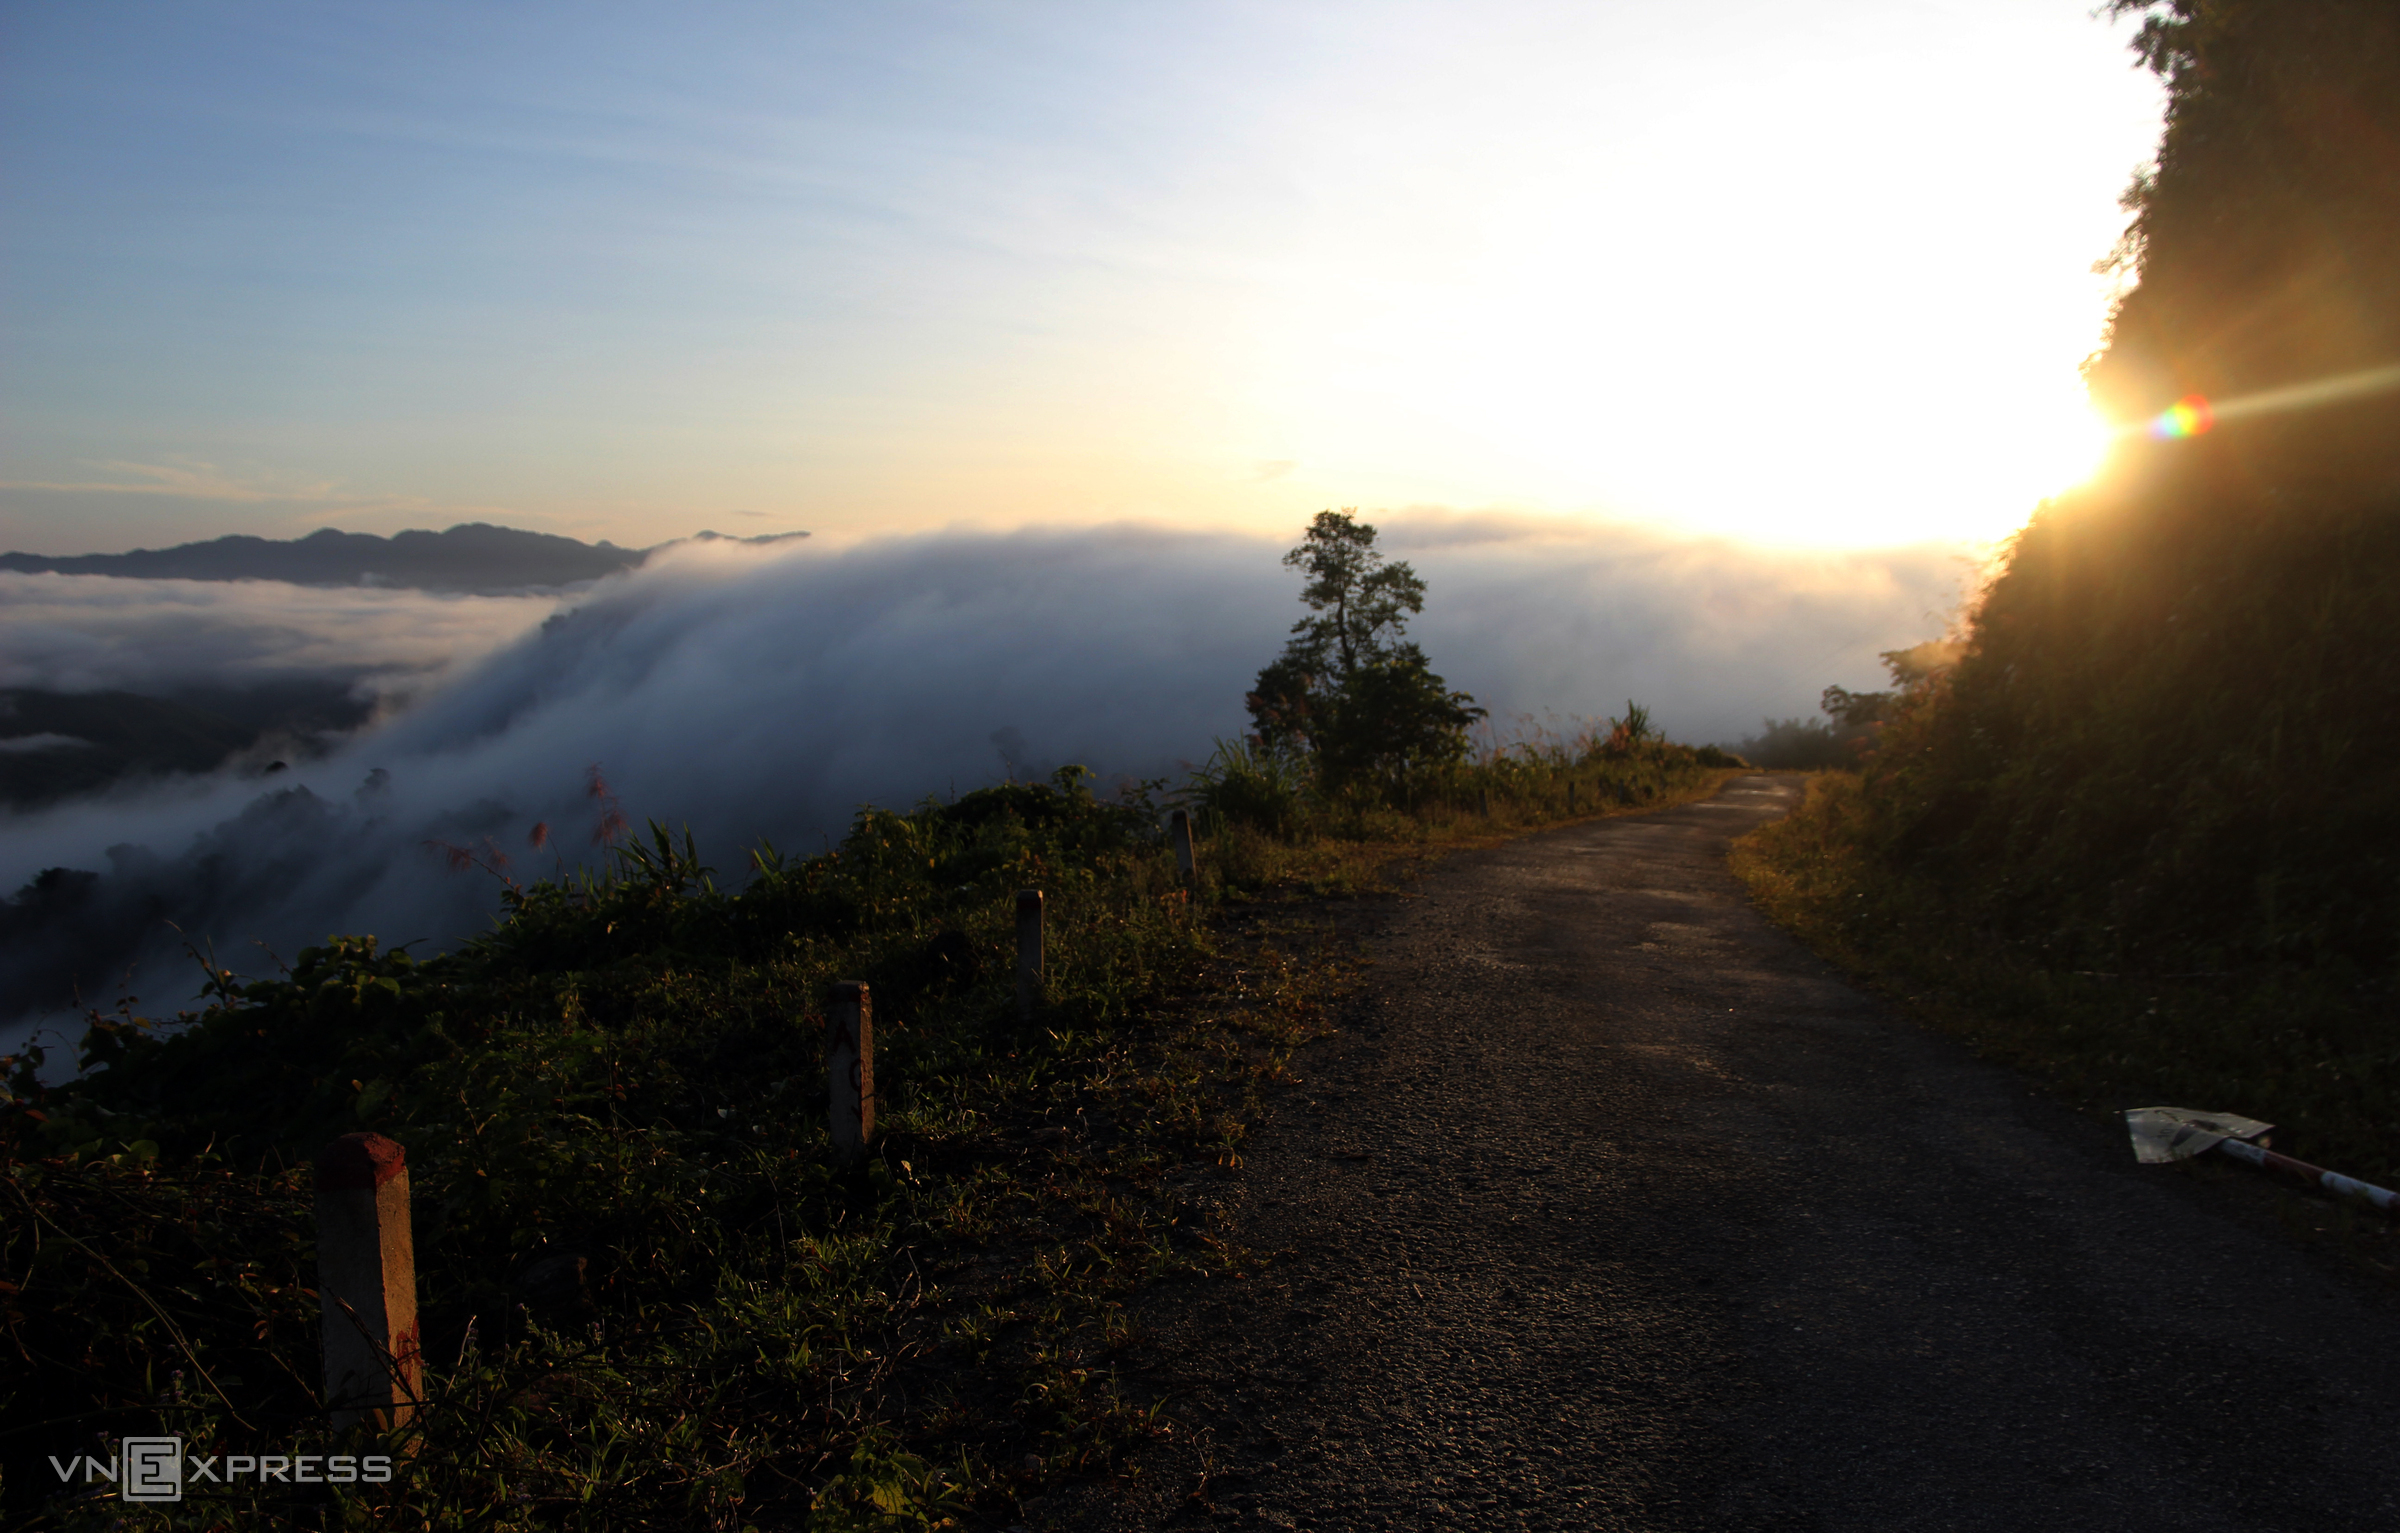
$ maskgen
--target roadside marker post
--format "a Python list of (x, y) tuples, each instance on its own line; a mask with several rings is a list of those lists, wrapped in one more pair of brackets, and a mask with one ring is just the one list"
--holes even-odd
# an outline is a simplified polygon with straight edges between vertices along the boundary
[(1577, 785), (1574, 779), (1570, 778), (1567, 785), (1567, 812), (1570, 817), (1577, 813)]
[(1030, 1020), (1042, 986), (1044, 963), (1044, 895), (1040, 889), (1021, 889), (1016, 896), (1017, 965), (1016, 970), (1016, 1008), (1019, 1021)]
[(863, 1160), (874, 1129), (873, 1053), (870, 987), (865, 982), (847, 981), (834, 984), (827, 1020), (828, 1125), (837, 1160), (851, 1166)]
[(324, 1147), (316, 1159), (315, 1205), (326, 1405), (337, 1433), (366, 1419), (379, 1431), (395, 1430), (409, 1420), (422, 1392), (422, 1357), (417, 1312), (408, 1178), (403, 1147), (383, 1135), (363, 1132), (343, 1136)]
[(1168, 824), (1170, 840), (1174, 849), (1179, 877), (1187, 887), (1196, 887), (1196, 860), (1189, 812), (1182, 807), (1170, 811)]

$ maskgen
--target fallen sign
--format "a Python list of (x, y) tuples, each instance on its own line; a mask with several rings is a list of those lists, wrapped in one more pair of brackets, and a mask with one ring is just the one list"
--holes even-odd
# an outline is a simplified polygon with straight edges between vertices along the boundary
[(2272, 1151), (2259, 1141), (2274, 1125), (2234, 1115), (2169, 1107), (2127, 1109), (2124, 1116), (2138, 1161), (2144, 1164), (2163, 1164), (2196, 1156), (2213, 1148), (2258, 1167), (2289, 1175), (2334, 1194), (2362, 1199), (2387, 1214), (2400, 1215), (2400, 1193), (2329, 1171)]

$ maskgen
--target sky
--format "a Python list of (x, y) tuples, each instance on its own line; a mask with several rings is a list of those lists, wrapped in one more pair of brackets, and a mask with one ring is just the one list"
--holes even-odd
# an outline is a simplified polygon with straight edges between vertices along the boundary
[(1114, 4), (303, 4), (45, 5), (0, 3), (0, 546), (60, 555), (331, 526), (377, 533), (479, 520), (644, 546), (706, 528), (739, 534), (808, 529), (829, 540), (1120, 523), (1287, 537), (1316, 509), (1553, 517), (1780, 549), (1964, 546), (2004, 535), (2094, 451), (2076, 367), (2101, 339), (2111, 288), (2090, 270), (2125, 222), (2115, 198), (2155, 145), (2161, 96), (2088, 0), (1688, 0)]

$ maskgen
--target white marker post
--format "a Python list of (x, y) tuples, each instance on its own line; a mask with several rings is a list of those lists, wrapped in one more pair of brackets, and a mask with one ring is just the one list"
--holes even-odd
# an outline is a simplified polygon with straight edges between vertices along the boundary
[(367, 1419), (380, 1432), (406, 1424), (422, 1394), (421, 1340), (417, 1321), (409, 1185), (402, 1146), (379, 1133), (352, 1133), (327, 1144), (317, 1158), (315, 1191), (326, 1404), (337, 1433)]
[(867, 983), (853, 981), (835, 983), (828, 1013), (826, 1043), (828, 1094), (828, 1125), (837, 1160), (851, 1166), (863, 1160), (874, 1129), (874, 1103), (871, 999)]
[(1038, 889), (1022, 889), (1016, 895), (1016, 933), (1017, 937), (1016, 1004), (1019, 1020), (1029, 1020), (1041, 990), (1044, 969), (1043, 892)]
[(1175, 853), (1179, 877), (1186, 887), (1197, 887), (1196, 862), (1190, 816), (1186, 809), (1176, 808), (1170, 812), (1168, 825), (1170, 841)]

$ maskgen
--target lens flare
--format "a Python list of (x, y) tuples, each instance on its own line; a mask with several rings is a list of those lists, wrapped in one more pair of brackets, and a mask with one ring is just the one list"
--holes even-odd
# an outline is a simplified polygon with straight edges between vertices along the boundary
[(2207, 399), (2199, 394), (2187, 395), (2152, 420), (2149, 426), (2150, 435), (2162, 440), (2184, 439), (2206, 433), (2214, 425), (2214, 415)]

